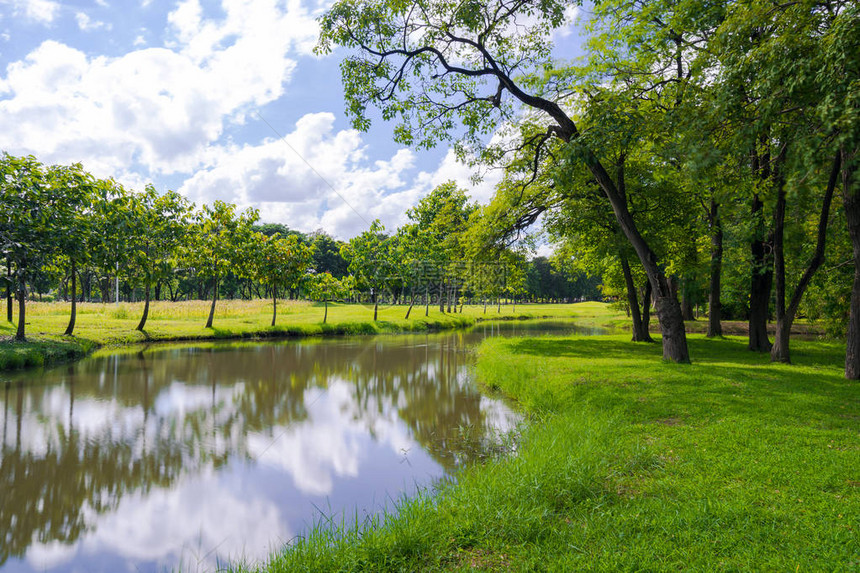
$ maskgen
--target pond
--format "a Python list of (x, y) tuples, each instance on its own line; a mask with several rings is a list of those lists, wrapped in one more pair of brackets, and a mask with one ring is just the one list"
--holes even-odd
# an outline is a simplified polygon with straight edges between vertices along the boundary
[(60, 367), (6, 375), (1, 379), (2, 457), (0, 464), (0, 573), (31, 571), (209, 571), (227, 560), (259, 561), (323, 519), (348, 524), (392, 507), (394, 502), (453, 474), (517, 424), (520, 417), (499, 400), (480, 394), (471, 377), (472, 347), (486, 336), (582, 332), (569, 323), (484, 323), (471, 330), (431, 334), (140, 347), (97, 356)]

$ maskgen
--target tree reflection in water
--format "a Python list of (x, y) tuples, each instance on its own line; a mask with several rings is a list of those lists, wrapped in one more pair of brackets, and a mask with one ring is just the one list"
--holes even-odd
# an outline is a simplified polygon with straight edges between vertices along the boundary
[[(70, 366), (16, 375), (4, 384), (0, 473), (0, 529), (3, 538), (0, 561), (27, 571), (25, 557), (32, 548), (65, 548), (57, 560), (65, 564), (99, 551), (124, 552), (95, 542), (86, 551), (70, 547), (98, 534), (99, 524), (109, 516), (122, 521), (122, 499), (131, 497), (138, 506), (154, 499), (153, 492), (203, 490), (202, 480), (217, 484), (215, 499), (205, 501), (218, 516), (218, 503), (247, 504), (247, 519), (259, 521), (259, 513), (270, 514), (276, 536), (266, 539), (233, 539), (230, 545), (251, 558), (262, 557), (315, 519), (304, 509), (296, 509), (302, 498), (324, 497), (347, 505), (333, 511), (378, 510), (371, 505), (399, 493), (373, 490), (381, 467), (393, 467), (402, 473), (386, 485), (423, 483), (444, 476), (482, 452), (497, 430), (510, 428), (516, 417), (501, 404), (480, 395), (469, 378), (470, 346), (489, 332), (476, 331), (414, 336), (146, 348), (134, 354), (95, 357)], [(176, 549), (175, 542), (154, 556), (139, 547), (118, 558), (137, 567), (158, 561), (162, 565)], [(193, 522), (189, 533), (173, 533), (177, 537), (203, 537), (204, 524)], [(184, 506), (176, 508), (174, 528), (181, 528)], [(160, 523), (135, 523), (141, 529), (162, 527)]]

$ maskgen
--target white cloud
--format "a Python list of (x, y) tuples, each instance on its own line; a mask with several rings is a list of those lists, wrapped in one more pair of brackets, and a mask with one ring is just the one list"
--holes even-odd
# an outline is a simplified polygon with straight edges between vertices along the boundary
[(580, 12), (580, 7), (572, 5), (566, 8), (564, 12), (565, 18), (565, 24), (552, 32), (552, 39), (555, 40), (567, 37), (573, 34), (579, 22)]
[(473, 183), (472, 179), (476, 172), (476, 169), (458, 161), (453, 150), (449, 150), (435, 171), (431, 173), (423, 173), (419, 175), (418, 182), (429, 191), (441, 184), (450, 180), (455, 182), (460, 187), (467, 190), (472, 199), (481, 203), (487, 203), (493, 195), (495, 189), (501, 179), (501, 171), (495, 170), (485, 173), (477, 183)]
[[(98, 176), (114, 175), (136, 164), (151, 175), (192, 172), (205, 157), (209, 145), (219, 140), (228, 122), (243, 120), (245, 112), (280, 98), (296, 65), (290, 54), (307, 53), (315, 40), (317, 27), (312, 15), (297, 2), (288, 2), (285, 9), (272, 1), (224, 0), (225, 17), (216, 21), (201, 17), (195, 1), (182, 3), (168, 18), (176, 33), (176, 41), (168, 48), (139, 49), (120, 57), (90, 56), (57, 40), (46, 40), (22, 60), (8, 64), (5, 77), (0, 76), (0, 148), (16, 154), (32, 153), (47, 163), (81, 161)], [(82, 29), (98, 25), (81, 12), (77, 22)]]
[(373, 219), (380, 219), (390, 232), (406, 221), (406, 211), (439, 184), (452, 180), (469, 192), (473, 199), (484, 202), (489, 200), (500, 177), (499, 171), (489, 172), (478, 185), (471, 182), (474, 169), (458, 162), (453, 152), (449, 152), (434, 170), (413, 174), (417, 156), (409, 149), (399, 149), (387, 160), (369, 161), (367, 145), (356, 130), (334, 130), (334, 114), (325, 112), (304, 115), (296, 124), (295, 129), (281, 138), (269, 138), (257, 145), (210, 147), (203, 167), (185, 182), (179, 191), (197, 203), (211, 203), (216, 199), (232, 202), (243, 208), (251, 206), (260, 209), (262, 221), (283, 223), (302, 232), (322, 228), (340, 238), (349, 238), (365, 230)]
[(391, 231), (406, 221), (406, 211), (436, 186), (452, 179), (478, 200), (486, 203), (499, 179), (499, 173), (492, 172), (478, 185), (471, 184), (473, 169), (457, 162), (453, 152), (449, 152), (434, 171), (413, 174), (416, 157), (412, 151), (402, 148), (387, 160), (369, 161), (367, 147), (359, 133), (354, 130), (334, 131), (335, 115), (325, 112), (304, 115), (297, 123), (294, 130), (285, 135), (284, 140), (269, 138), (257, 145), (211, 147), (205, 165), (184, 183), (179, 191), (197, 203), (210, 203), (217, 199), (233, 202), (243, 208), (250, 206), (258, 208), (264, 221), (285, 223), (292, 228), (308, 231), (321, 227), (341, 238), (349, 238), (366, 229), (371, 221), (378, 218)]
[(233, 202), (243, 207), (252, 206), (260, 208), (263, 220), (282, 222), (301, 230), (312, 230), (321, 226), (340, 236), (349, 237), (363, 230), (373, 218), (379, 218), (392, 225), (416, 197), (416, 193), (405, 189), (404, 174), (414, 166), (414, 153), (404, 149), (398, 151), (387, 161), (368, 162), (364, 143), (356, 130), (334, 131), (335, 116), (329, 112), (304, 115), (283, 139), (270, 138), (257, 145), (231, 146), (210, 149), (206, 167), (198, 170), (179, 190), (197, 203), (211, 203), (216, 198)]
[(53, 22), (60, 8), (60, 4), (52, 0), (0, 0), (0, 5), (11, 5), (13, 9), (13, 15), (21, 16), (39, 23), (45, 24), (49, 24)]
[(112, 26), (101, 21), (94, 21), (85, 12), (77, 12), (75, 15), (75, 19), (79, 29), (82, 31), (87, 32), (102, 29), (110, 30)]

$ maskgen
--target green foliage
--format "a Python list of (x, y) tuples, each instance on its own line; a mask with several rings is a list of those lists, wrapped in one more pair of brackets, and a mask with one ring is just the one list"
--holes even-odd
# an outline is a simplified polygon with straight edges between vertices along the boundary
[(237, 217), (235, 205), (225, 203), (221, 201), (216, 201), (212, 206), (204, 205), (197, 215), (181, 253), (181, 258), (198, 276), (212, 279), (217, 283), (228, 270), (242, 277), (250, 276), (254, 270), (249, 262), (247, 249), (251, 243), (253, 223), (259, 218), (259, 214), (251, 208)]
[(275, 294), (280, 289), (294, 289), (298, 287), (312, 261), (312, 247), (304, 243), (294, 234), (283, 238), (277, 233), (268, 237), (262, 234), (256, 233), (251, 239), (255, 245), (257, 256), (255, 277), (264, 284), (270, 286)]
[(352, 277), (345, 277), (341, 279), (336, 278), (328, 272), (313, 274), (308, 281), (308, 289), (311, 300), (323, 301), (336, 300), (346, 298), (354, 287)]

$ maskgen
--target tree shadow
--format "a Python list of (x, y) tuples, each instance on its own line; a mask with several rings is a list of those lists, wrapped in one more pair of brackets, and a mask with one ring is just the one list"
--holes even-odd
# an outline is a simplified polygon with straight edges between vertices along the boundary
[(570, 400), (596, 402), (602, 407), (619, 408), (640, 421), (674, 418), (705, 420), (740, 414), (778, 423), (829, 428), (844, 428), (856, 423), (860, 415), (860, 392), (855, 381), (845, 380), (841, 369), (844, 349), (839, 343), (800, 342), (792, 348), (792, 365), (771, 363), (769, 354), (747, 351), (746, 340), (691, 338), (689, 344), (693, 365), (682, 365), (661, 361), (661, 346), (600, 337), (575, 338), (539, 338), (511, 340), (509, 344), (514, 356), (531, 356), (549, 360), (555, 358), (571, 359), (563, 372), (568, 379), (563, 387)]

